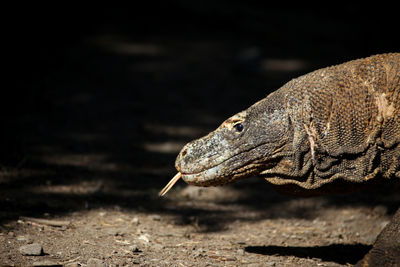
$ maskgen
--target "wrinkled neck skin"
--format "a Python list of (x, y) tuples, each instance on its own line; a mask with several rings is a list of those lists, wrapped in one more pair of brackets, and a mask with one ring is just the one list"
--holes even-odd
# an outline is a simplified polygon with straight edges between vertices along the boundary
[(259, 175), (266, 171), (276, 168), (278, 164), (287, 164), (287, 159), (292, 158), (293, 151), (292, 144), (294, 134), (291, 120), (288, 115), (293, 112), (288, 112), (284, 95), (278, 90), (249, 108), (233, 116), (225, 121), (214, 131), (207, 135), (184, 146), (176, 160), (176, 168), (182, 175), (183, 180), (189, 184), (200, 186), (212, 186), (226, 184), (238, 179)]

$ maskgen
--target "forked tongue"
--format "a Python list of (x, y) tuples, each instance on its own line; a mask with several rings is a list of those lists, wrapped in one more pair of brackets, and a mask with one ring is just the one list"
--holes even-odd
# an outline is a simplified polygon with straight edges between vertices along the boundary
[(159, 195), (160, 197), (165, 195), (174, 185), (182, 176), (182, 173), (178, 172), (169, 182), (159, 193)]

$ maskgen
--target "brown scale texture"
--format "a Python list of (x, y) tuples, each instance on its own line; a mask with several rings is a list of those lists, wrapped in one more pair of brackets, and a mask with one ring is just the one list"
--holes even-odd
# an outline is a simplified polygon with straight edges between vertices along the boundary
[[(295, 131), (292, 150), (300, 154), (302, 170), (294, 170), (294, 175), (288, 174), (282, 166), (276, 166), (285, 175), (281, 177), (266, 179), (274, 184), (279, 191), (299, 195), (314, 195), (307, 192), (328, 193), (351, 191), (358, 189), (363, 185), (372, 185), (393, 177), (400, 178), (400, 53), (391, 53), (348, 62), (340, 65), (319, 70), (303, 76), (290, 82), (281, 88), (286, 94), (288, 106), (293, 108), (290, 112), (295, 126)], [(400, 266), (400, 208), (394, 216), (392, 220), (381, 233), (370, 251), (356, 266)], [(295, 173), (305, 173), (304, 177)], [(312, 167), (305, 167), (309, 165), (312, 160)]]
[[(379, 174), (385, 177), (399, 176), (400, 160), (400, 53), (390, 53), (352, 61), (339, 65), (318, 70), (293, 80), (285, 85), (281, 90), (288, 90), (286, 95), (288, 105), (294, 107), (292, 112), (298, 131), (303, 131), (311, 151), (311, 157), (314, 161), (314, 168), (309, 175), (307, 182), (299, 185), (305, 188), (314, 188), (340, 177), (349, 181), (361, 182), (375, 177)], [(329, 163), (334, 162), (330, 168), (326, 169)]]

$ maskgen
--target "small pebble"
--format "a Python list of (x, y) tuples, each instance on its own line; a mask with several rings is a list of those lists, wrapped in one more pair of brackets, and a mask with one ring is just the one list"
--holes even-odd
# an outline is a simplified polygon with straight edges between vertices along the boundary
[(156, 214), (154, 215), (150, 215), (150, 218), (155, 221), (160, 221), (161, 220), (161, 216)]
[(123, 236), (124, 234), (121, 230), (112, 228), (105, 231), (107, 232), (107, 233), (114, 236)]
[(129, 249), (133, 252), (142, 252), (136, 244), (132, 244), (134, 245), (129, 246)]
[(105, 261), (98, 259), (94, 258), (90, 258), (87, 263), (87, 267), (104, 267), (108, 266), (103, 262)]
[(198, 257), (203, 256), (206, 251), (204, 249), (200, 248), (198, 249), (193, 252), (193, 256), (196, 257)]
[(41, 245), (37, 243), (32, 243), (34, 244), (30, 244), (22, 246), (19, 248), (19, 252), (23, 255), (28, 256), (38, 256), (43, 255), (43, 249)]
[(38, 261), (33, 263), (32, 265), (36, 267), (59, 267), (63, 265), (49, 260), (45, 260), (43, 261)]
[(149, 240), (149, 235), (147, 234), (143, 234), (139, 236), (138, 239), (143, 241), (147, 243), (151, 240)]
[(29, 239), (25, 236), (17, 236), (17, 240), (20, 241), (26, 241)]
[(139, 224), (139, 219), (137, 217), (133, 217), (135, 218), (132, 218), (131, 223), (137, 225)]
[(237, 254), (242, 255), (246, 254), (245, 253), (245, 250), (241, 248), (237, 250)]
[(163, 250), (164, 248), (164, 246), (160, 244), (154, 244), (153, 247), (154, 249), (159, 250)]

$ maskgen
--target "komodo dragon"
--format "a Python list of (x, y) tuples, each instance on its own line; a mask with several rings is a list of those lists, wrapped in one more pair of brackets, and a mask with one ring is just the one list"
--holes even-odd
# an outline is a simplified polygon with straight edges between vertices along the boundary
[[(214, 186), (229, 183), (238, 179), (254, 176), (260, 176), (287, 193), (306, 195), (350, 191), (365, 184), (373, 184), (379, 181), (400, 181), (400, 52), (373, 56), (318, 70), (292, 80), (254, 105), (226, 120), (217, 129), (206, 136), (185, 145), (176, 159), (176, 167), (179, 172), (159, 194), (164, 195), (180, 177), (189, 184), (200, 186)], [(400, 208), (378, 237), (372, 249), (357, 265), (363, 266), (400, 266)]]

